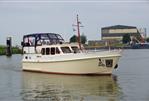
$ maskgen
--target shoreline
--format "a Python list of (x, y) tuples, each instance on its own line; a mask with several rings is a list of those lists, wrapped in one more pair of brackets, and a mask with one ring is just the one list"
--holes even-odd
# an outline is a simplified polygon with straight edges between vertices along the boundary
[(89, 46), (85, 47), (85, 49), (89, 49), (90, 50), (95, 49), (99, 50), (97, 49), (133, 49), (133, 48), (129, 46), (121, 47), (113, 47), (115, 46), (107, 47), (108, 46), (103, 47), (91, 46), (87, 47)]
[[(22, 54), (22, 50), (20, 48), (16, 47), (12, 47), (12, 54)], [(0, 57), (2, 55), (6, 55), (6, 46), (0, 46)]]

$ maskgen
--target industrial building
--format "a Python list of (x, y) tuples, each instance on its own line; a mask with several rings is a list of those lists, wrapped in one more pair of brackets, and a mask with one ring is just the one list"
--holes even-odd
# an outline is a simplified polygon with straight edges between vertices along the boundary
[(132, 36), (136, 36), (139, 35), (140, 37), (140, 34), (137, 28), (138, 27), (130, 26), (120, 25), (117, 25), (113, 26), (105, 27), (101, 28), (101, 39), (104, 40), (117, 40), (121, 41), (124, 35), (127, 34), (129, 34), (132, 38)]

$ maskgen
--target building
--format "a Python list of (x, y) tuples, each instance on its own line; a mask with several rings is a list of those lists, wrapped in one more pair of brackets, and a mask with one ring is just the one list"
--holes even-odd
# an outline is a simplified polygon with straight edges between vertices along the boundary
[(129, 34), (131, 37), (134, 36), (140, 35), (139, 31), (138, 31), (137, 27), (132, 26), (118, 25), (114, 25), (116, 26), (103, 27), (101, 30), (101, 39), (104, 40), (117, 40), (122, 41), (122, 39), (125, 34)]

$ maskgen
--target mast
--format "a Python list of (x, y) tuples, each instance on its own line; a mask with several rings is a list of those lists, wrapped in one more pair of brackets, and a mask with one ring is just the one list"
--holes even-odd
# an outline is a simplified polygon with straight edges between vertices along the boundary
[(80, 30), (80, 27), (84, 27), (85, 26), (80, 26), (81, 22), (79, 20), (78, 13), (77, 16), (77, 23), (78, 24), (74, 25), (75, 24), (71, 25), (77, 27), (77, 34), (78, 38), (77, 36), (77, 41), (79, 45), (80, 50), (82, 50), (81, 45)]
[[(82, 50), (81, 45), (81, 40), (80, 36), (81, 38), (80, 33), (80, 27), (84, 27), (85, 26), (80, 26), (81, 22), (79, 20), (78, 13), (77, 16), (77, 24), (75, 25), (76, 24), (71, 25), (77, 27), (77, 32), (78, 38), (77, 36), (77, 41), (79, 45), (80, 50)], [(75, 31), (75, 30), (74, 29), (74, 31)]]
[(81, 46), (80, 35), (80, 24), (79, 19), (77, 14), (77, 28), (78, 40), (77, 39), (79, 46), (80, 50), (82, 50)]

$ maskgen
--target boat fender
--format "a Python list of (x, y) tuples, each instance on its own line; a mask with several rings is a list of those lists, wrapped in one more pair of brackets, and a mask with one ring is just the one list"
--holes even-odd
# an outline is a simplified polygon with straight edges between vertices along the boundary
[(118, 64), (116, 64), (114, 68), (115, 69), (119, 68), (118, 67)]

